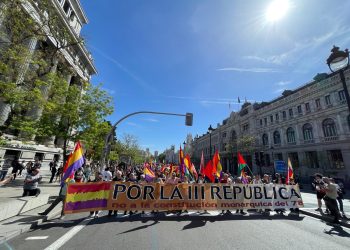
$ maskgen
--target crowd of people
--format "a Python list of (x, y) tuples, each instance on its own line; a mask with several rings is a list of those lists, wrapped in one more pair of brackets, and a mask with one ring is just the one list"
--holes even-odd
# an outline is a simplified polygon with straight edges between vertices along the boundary
[[(74, 179), (70, 180), (70, 183), (74, 182), (78, 183), (89, 182), (112, 181), (139, 183), (158, 183), (175, 185), (181, 183), (208, 183), (213, 181), (200, 173), (196, 176), (184, 176), (181, 172), (179, 168), (169, 165), (161, 165), (149, 164), (133, 166), (119, 166), (113, 164), (102, 171), (98, 163), (93, 164), (85, 164), (74, 173)], [(337, 184), (334, 179), (322, 176), (321, 174), (315, 174), (315, 178), (312, 184), (315, 189), (319, 207), (315, 210), (334, 216), (334, 223), (339, 223), (339, 219), (346, 216), (343, 209), (343, 202), (345, 191), (344, 187), (341, 183)], [(23, 196), (38, 196), (41, 192), (38, 185), (42, 178), (40, 174), (41, 163), (38, 159), (33, 162), (19, 162), (17, 157), (9, 164), (5, 162), (2, 166), (0, 177), (0, 183), (4, 184), (14, 179), (18, 176), (22, 176), (24, 168), (26, 171), (23, 187)], [(218, 176), (214, 174), (214, 183), (245, 184), (296, 184), (295, 180), (291, 179), (287, 182), (285, 177), (278, 173), (271, 175), (265, 174), (261, 177), (259, 174), (251, 175), (247, 173), (243, 176), (234, 176), (228, 172)], [(50, 183), (61, 180), (63, 165), (59, 166), (57, 161), (54, 161), (49, 164), (51, 173)], [(58, 203), (63, 202), (66, 194), (67, 184), (61, 186), (58, 198), (51, 205), (43, 214), (48, 214)], [(144, 167), (150, 168), (155, 175), (151, 178), (145, 175)], [(5, 180), (6, 175), (12, 166), (11, 176)], [(98, 217), (98, 210), (90, 214), (91, 217)], [(284, 213), (285, 209), (276, 209), (275, 211), (280, 214)], [(266, 209), (257, 211), (263, 213), (269, 213), (270, 211)], [(322, 211), (322, 201), (323, 201), (327, 210)], [(117, 211), (109, 211), (108, 215), (117, 214)], [(246, 214), (243, 210), (236, 210), (236, 213)], [(188, 212), (186, 211), (174, 211), (180, 214)], [(292, 209), (292, 212), (298, 212), (298, 209)], [(228, 210), (221, 213), (232, 213)], [(129, 214), (135, 213), (130, 210)], [(124, 215), (128, 214), (125, 210)], [(157, 213), (157, 211), (152, 212)]]
[[(110, 181), (129, 182), (142, 184), (149, 183), (155, 183), (175, 185), (181, 183), (189, 184), (190, 183), (197, 183), (199, 184), (212, 182), (207, 177), (199, 173), (198, 176), (186, 176), (182, 175), (178, 167), (174, 167), (169, 165), (150, 165), (148, 164), (136, 166), (120, 166), (112, 165), (101, 171), (99, 164), (95, 165), (86, 165), (75, 172), (74, 177), (74, 182), (93, 182)], [(286, 184), (285, 177), (278, 173), (273, 176), (266, 174), (262, 177), (258, 174), (251, 176), (247, 174), (244, 176), (234, 176), (228, 172), (227, 173), (223, 173), (219, 176), (215, 175), (214, 183), (242, 184)], [(151, 178), (145, 174), (145, 167), (150, 168), (155, 175)], [(99, 217), (99, 212), (95, 211), (90, 213), (90, 217)], [(179, 210), (177, 211), (168, 211), (168, 213), (175, 212), (179, 214), (183, 213), (187, 213), (187, 209), (183, 211)], [(259, 210), (257, 211), (265, 214), (270, 212), (269, 208), (264, 210)], [(285, 213), (285, 209), (276, 209), (275, 211), (280, 214)], [(235, 211), (243, 215), (247, 213), (241, 209)], [(111, 216), (112, 214), (116, 215), (118, 211), (109, 211), (108, 215)], [(290, 179), (289, 184), (291, 185), (296, 184), (294, 180)], [(291, 209), (292, 212), (298, 213), (299, 209)], [(222, 213), (231, 213), (231, 211), (227, 210), (226, 211), (222, 211)], [(134, 211), (129, 211), (130, 215), (136, 212)], [(152, 211), (152, 213), (156, 213), (159, 211)], [(123, 215), (127, 215), (126, 210)], [(47, 210), (44, 214), (47, 214)]]

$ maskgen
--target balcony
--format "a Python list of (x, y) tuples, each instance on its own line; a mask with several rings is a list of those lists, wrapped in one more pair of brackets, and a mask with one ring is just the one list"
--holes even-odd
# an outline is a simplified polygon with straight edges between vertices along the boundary
[(303, 140), (303, 144), (311, 144), (315, 143), (315, 140), (314, 139), (310, 139), (308, 140)]
[(323, 140), (325, 142), (337, 141), (339, 138), (338, 136), (330, 136), (328, 137), (324, 137)]
[(296, 145), (296, 144), (295, 140), (294, 142), (287, 142), (288, 145)]

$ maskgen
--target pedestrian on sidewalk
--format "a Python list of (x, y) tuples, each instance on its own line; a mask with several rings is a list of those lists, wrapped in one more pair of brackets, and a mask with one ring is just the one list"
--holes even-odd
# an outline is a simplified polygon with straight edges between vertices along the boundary
[(340, 223), (339, 219), (340, 217), (340, 215), (337, 203), (337, 198), (338, 194), (337, 193), (337, 186), (333, 183), (331, 183), (330, 178), (324, 177), (323, 177), (322, 181), (326, 184), (324, 188), (325, 192), (324, 200), (326, 205), (330, 212), (334, 217), (334, 220), (331, 222), (338, 224)]
[(339, 205), (339, 209), (343, 217), (346, 217), (343, 209), (343, 202), (345, 191), (344, 184), (341, 182), (336, 183), (334, 179), (332, 177), (331, 179), (331, 183), (334, 183), (336, 185), (337, 189), (337, 195), (338, 193), (337, 200)]
[(319, 173), (316, 173), (315, 176), (315, 178), (312, 184), (316, 191), (317, 200), (318, 202), (318, 209), (317, 207), (316, 211), (322, 211), (322, 200), (325, 195), (325, 188), (324, 190), (325, 184), (323, 180), (322, 181), (323, 175)]
[(40, 193), (41, 192), (39, 188), (38, 187), (39, 182), (41, 181), (42, 177), (40, 174), (40, 170), (38, 168), (34, 168), (31, 172), (32, 173), (27, 174), (24, 181), (23, 189), (23, 193), (22, 197), (29, 196), (35, 196), (37, 197)]
[(54, 162), (50, 162), (50, 166), (51, 176), (49, 183), (52, 183), (57, 171), (57, 161), (52, 161)]
[(41, 215), (45, 216), (49, 214), (53, 209), (55, 207), (61, 202), (62, 202), (62, 209), (60, 219), (63, 219), (64, 217), (64, 202), (67, 192), (68, 183), (73, 183), (75, 182), (74, 179), (70, 179), (69, 182), (66, 182), (61, 186), (58, 197), (54, 200), (52, 204), (43, 212), (39, 213), (39, 215)]
[(25, 168), (25, 162), (23, 159), (22, 163), (20, 163), (19, 173), (18, 176), (22, 176), (22, 172)]
[(10, 163), (10, 159), (5, 159), (5, 160), (1, 168), (0, 177), (0, 181), (3, 181), (7, 175), (8, 171), (11, 166)]
[(14, 157), (16, 158), (12, 161), (11, 165), (12, 169), (12, 172), (14, 179), (15, 180), (17, 176), (17, 172), (18, 172), (20, 168), (19, 157), (17, 156)]
[(63, 163), (61, 163), (57, 171), (55, 181), (53, 182), (57, 182), (58, 180), (59, 184), (61, 182), (61, 178), (63, 171)]

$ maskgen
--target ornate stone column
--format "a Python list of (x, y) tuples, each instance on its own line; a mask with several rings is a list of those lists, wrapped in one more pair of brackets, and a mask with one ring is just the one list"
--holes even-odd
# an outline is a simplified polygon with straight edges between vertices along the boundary
[[(30, 38), (28, 42), (28, 47), (29, 53), (24, 63), (21, 67), (19, 71), (19, 74), (17, 78), (16, 83), (18, 85), (23, 82), (25, 76), (29, 67), (30, 61), (31, 58), (35, 50), (37, 43), (37, 39), (35, 38)], [(11, 106), (3, 101), (4, 100), (0, 100), (0, 126), (4, 125), (4, 124), (7, 120), (11, 111)]]

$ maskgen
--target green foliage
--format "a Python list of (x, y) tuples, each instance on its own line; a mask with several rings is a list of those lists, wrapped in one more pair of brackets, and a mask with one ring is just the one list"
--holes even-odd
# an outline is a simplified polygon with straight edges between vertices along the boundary
[(128, 134), (124, 134), (121, 140), (117, 140), (113, 143), (109, 157), (109, 160), (113, 160), (114, 161), (119, 160), (120, 162), (121, 158), (127, 158), (131, 160), (133, 162), (137, 164), (143, 163), (145, 159), (143, 158), (137, 138), (135, 136)]
[[(31, 140), (35, 138), (40, 144), (51, 137), (62, 138), (64, 142), (64, 155), (66, 155), (68, 141), (82, 140), (92, 159), (97, 159), (102, 150), (104, 138), (111, 128), (110, 124), (105, 121), (105, 117), (113, 113), (112, 98), (106, 91), (102, 90), (101, 85), (95, 86), (85, 82), (75, 82), (69, 86), (66, 75), (73, 74), (66, 60), (62, 55), (62, 50), (72, 48), (84, 42), (81, 37), (72, 35), (63, 23), (62, 18), (54, 6), (55, 2), (50, 0), (33, 1), (29, 0), (2, 0), (0, 4), (0, 13), (2, 20), (0, 31), (0, 101), (10, 104), (11, 110), (11, 115), (7, 124), (0, 130), (6, 132), (11, 132), (18, 135), (23, 140)], [(22, 7), (26, 4), (30, 4), (37, 9), (36, 14), (39, 22), (33, 20), (33, 13), (29, 13)], [(36, 50), (30, 50), (29, 43), (37, 40)]]

